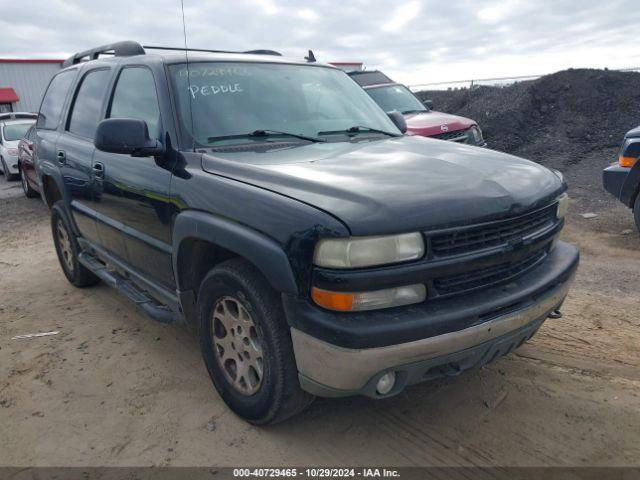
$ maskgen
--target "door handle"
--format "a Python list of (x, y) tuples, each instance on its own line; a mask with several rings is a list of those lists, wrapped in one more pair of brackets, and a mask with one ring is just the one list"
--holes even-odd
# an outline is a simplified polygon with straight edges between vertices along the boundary
[(97, 177), (102, 178), (104, 174), (104, 166), (101, 162), (97, 162), (93, 164), (93, 168), (94, 176)]
[(62, 150), (58, 150), (56, 155), (58, 160), (59, 164), (65, 164), (66, 162), (66, 153)]

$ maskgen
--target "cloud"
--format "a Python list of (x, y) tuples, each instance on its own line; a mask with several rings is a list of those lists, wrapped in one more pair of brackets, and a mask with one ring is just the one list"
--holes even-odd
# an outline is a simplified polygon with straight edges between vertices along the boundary
[(394, 12), (390, 20), (383, 24), (382, 29), (386, 31), (393, 32), (398, 31), (417, 17), (421, 9), (421, 3), (418, 1), (413, 1), (397, 8)]
[[(394, 79), (410, 84), (462, 79), (545, 73), (560, 68), (591, 66), (616, 68), (640, 66), (640, 47), (631, 34), (640, 22), (640, 11), (635, 0), (541, 0), (534, 2), (522, 0), (460, 0), (445, 2), (441, 0), (317, 0), (313, 3), (290, 0), (239, 0), (224, 4), (208, 0), (184, 0), (188, 42), (191, 47), (230, 50), (269, 48), (299, 60), (312, 48), (320, 61), (363, 61), (368, 68), (382, 68)], [(22, 0), (18, 2), (4, 2), (0, 24), (0, 57), (65, 57), (74, 52), (118, 40), (131, 39), (146, 44), (183, 46), (180, 0), (112, 0), (108, 1)]]

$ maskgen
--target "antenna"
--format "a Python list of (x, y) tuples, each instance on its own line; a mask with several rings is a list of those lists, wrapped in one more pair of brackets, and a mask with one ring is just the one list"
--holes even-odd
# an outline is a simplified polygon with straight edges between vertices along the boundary
[(316, 62), (316, 58), (312, 50), (308, 50), (308, 56), (304, 57), (307, 61), (308, 63), (312, 63)]
[[(188, 50), (186, 26), (184, 8), (184, 0), (180, 0), (183, 26), (184, 43), (185, 49), (185, 54), (187, 73), (187, 85), (189, 88), (190, 77), (190, 69), (188, 55)], [(196, 151), (195, 150), (195, 143), (194, 126), (193, 115), (192, 100), (191, 95), (188, 95), (189, 103), (189, 111), (191, 132), (192, 146), (192, 150)]]

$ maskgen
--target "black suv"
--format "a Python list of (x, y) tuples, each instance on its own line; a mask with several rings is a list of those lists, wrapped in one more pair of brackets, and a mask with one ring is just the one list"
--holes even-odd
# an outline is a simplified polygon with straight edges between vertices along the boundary
[(201, 52), (156, 53), (131, 41), (74, 54), (51, 82), (42, 103), (37, 125), (37, 168), (44, 199), (52, 210), (52, 232), (61, 267), (70, 283), (82, 288), (102, 280), (122, 291), (153, 318), (162, 322), (184, 322), (197, 332), (205, 362), (216, 389), (232, 410), (254, 424), (282, 421), (305, 407), (315, 396), (366, 395), (378, 399), (396, 394), (411, 384), (444, 375), (454, 375), (504, 355), (531, 337), (547, 317), (558, 313), (578, 264), (578, 249), (558, 240), (568, 202), (562, 175), (531, 162), (498, 152), (402, 134), (402, 118), (385, 114), (365, 92), (342, 71), (327, 65), (289, 61), (274, 54)]

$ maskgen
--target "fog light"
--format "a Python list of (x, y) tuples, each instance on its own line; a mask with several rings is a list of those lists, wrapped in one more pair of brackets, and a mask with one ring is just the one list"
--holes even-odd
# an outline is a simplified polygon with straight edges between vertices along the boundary
[(381, 395), (385, 395), (389, 393), (393, 388), (396, 380), (396, 376), (395, 372), (388, 372), (381, 376), (377, 383), (376, 388), (377, 393)]

